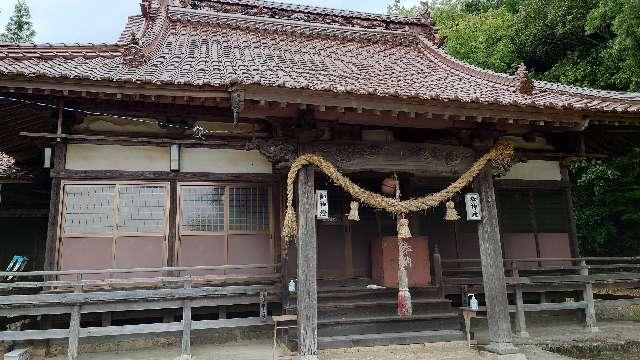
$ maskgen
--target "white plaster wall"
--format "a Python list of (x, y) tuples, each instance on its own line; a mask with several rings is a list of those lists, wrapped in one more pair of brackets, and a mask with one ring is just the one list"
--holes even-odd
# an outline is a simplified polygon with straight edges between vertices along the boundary
[(227, 149), (186, 148), (182, 148), (180, 163), (181, 172), (197, 172), (220, 173), (272, 173), (272, 164), (261, 154), (256, 150), (250, 151)]
[(170, 147), (138, 146), (106, 145), (82, 144), (69, 144), (67, 148), (66, 161), (66, 168), (72, 170), (110, 170), (133, 171), (170, 171)]
[(562, 180), (560, 165), (560, 163), (556, 161), (535, 160), (531, 160), (525, 163), (520, 163), (514, 164), (508, 173), (499, 179), (522, 180), (547, 180), (558, 181)]

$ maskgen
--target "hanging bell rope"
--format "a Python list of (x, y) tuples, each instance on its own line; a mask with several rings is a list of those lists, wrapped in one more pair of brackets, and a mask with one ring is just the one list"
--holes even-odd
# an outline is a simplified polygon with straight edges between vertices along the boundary
[(433, 208), (450, 199), (457, 193), (469, 185), (485, 166), (490, 162), (495, 170), (504, 171), (510, 168), (513, 155), (513, 146), (508, 142), (500, 141), (492, 149), (473, 164), (459, 179), (443, 190), (437, 193), (431, 194), (418, 198), (414, 198), (403, 201), (366, 190), (351, 181), (337, 170), (331, 163), (319, 155), (307, 154), (298, 157), (293, 163), (287, 179), (287, 205), (282, 233), (285, 240), (282, 244), (286, 247), (290, 239), (295, 239), (297, 231), (297, 223), (296, 214), (293, 206), (294, 186), (297, 175), (300, 169), (307, 165), (315, 165), (335, 183), (346, 191), (354, 198), (376, 209), (382, 209), (392, 214), (406, 214)]

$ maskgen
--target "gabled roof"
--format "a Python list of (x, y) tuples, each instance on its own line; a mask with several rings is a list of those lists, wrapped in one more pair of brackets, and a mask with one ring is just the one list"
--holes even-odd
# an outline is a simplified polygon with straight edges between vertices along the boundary
[(0, 45), (0, 79), (11, 76), (98, 80), (127, 83), (175, 84), (179, 85), (225, 87), (242, 85), (272, 88), (305, 89), (345, 94), (381, 96), (402, 99), (416, 99), (574, 110), (588, 112), (609, 112), (627, 114), (640, 114), (640, 94), (601, 91), (530, 80), (524, 68), (515, 77), (476, 68), (453, 58), (439, 48), (440, 38), (428, 14), (421, 18), (410, 18), (252, 0), (142, 0), (142, 15), (131, 17), (117, 44), (105, 45)]

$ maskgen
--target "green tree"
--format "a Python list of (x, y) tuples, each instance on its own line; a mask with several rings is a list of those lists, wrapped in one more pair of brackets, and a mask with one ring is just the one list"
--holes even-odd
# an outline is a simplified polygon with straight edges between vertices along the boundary
[(586, 160), (575, 164), (572, 168), (574, 179), (574, 199), (579, 241), (582, 255), (595, 256), (627, 256), (631, 254), (640, 254), (640, 242), (638, 238), (640, 231), (640, 207), (636, 204), (640, 203), (640, 149), (636, 149), (626, 156), (605, 160)]
[[(607, 90), (640, 91), (640, 0), (432, 0), (428, 5), (442, 35), (446, 37), (445, 50), (455, 57), (477, 66), (500, 72), (513, 72), (518, 64), (524, 61), (534, 78), (574, 85), (599, 88)], [(399, 0), (395, 0), (388, 9), (391, 14), (413, 16), (421, 12), (423, 5), (404, 8)]]
[(15, 6), (13, 15), (10, 18), (5, 28), (5, 32), (0, 36), (0, 40), (4, 42), (17, 43), (32, 42), (34, 39), (36, 34), (31, 21), (31, 16), (29, 8), (25, 1), (26, 0), (18, 0)]

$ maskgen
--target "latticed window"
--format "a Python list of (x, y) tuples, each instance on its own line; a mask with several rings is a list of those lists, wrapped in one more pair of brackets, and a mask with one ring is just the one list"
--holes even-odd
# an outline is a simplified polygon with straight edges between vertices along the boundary
[(217, 186), (182, 186), (181, 211), (181, 231), (186, 232), (222, 232), (225, 230), (224, 221), (224, 208), (225, 188)]
[(95, 234), (112, 233), (114, 229), (114, 213), (116, 187), (113, 185), (66, 185), (64, 195), (64, 224), (63, 229), (66, 234)]
[(161, 186), (131, 185), (118, 186), (118, 211), (117, 226), (118, 232), (127, 233), (164, 233), (165, 206), (166, 198), (165, 187)]
[[(253, 186), (185, 185), (181, 187), (180, 214), (181, 218), (180, 225), (181, 232), (196, 232), (221, 233), (227, 230), (233, 232), (263, 232), (269, 230), (269, 196), (267, 187)], [(225, 223), (229, 225), (225, 229)]]
[(244, 187), (238, 187), (234, 188), (230, 188), (230, 193), (229, 200), (230, 204), (229, 209), (229, 226), (231, 231), (266, 231), (269, 225), (268, 218), (268, 192), (266, 188)]
[(143, 233), (156, 234), (165, 232), (165, 226), (167, 191), (165, 186), (159, 185), (101, 185), (64, 185), (64, 204), (63, 213), (64, 217), (63, 230), (65, 234), (101, 234), (124, 233)]

